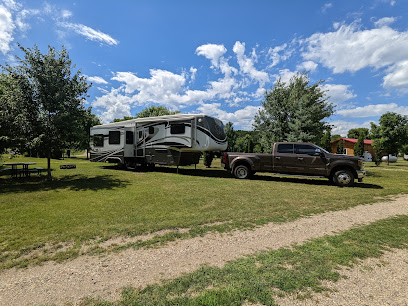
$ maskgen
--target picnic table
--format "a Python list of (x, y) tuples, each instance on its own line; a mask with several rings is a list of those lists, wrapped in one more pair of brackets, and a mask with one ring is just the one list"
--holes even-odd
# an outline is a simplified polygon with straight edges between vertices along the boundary
[[(30, 164), (31, 165), (35, 165), (37, 163), (33, 162), (15, 162), (11, 163), (3, 163), (3, 165), (12, 167), (10, 169), (11, 177), (18, 177), (18, 175), (27, 177), (30, 176), (31, 171), (32, 172), (37, 172), (38, 176), (40, 173), (42, 169), (43, 171), (43, 168), (39, 168), (39, 167), (31, 169), (29, 169)], [(19, 166), (23, 166), (20, 168), (19, 170)]]

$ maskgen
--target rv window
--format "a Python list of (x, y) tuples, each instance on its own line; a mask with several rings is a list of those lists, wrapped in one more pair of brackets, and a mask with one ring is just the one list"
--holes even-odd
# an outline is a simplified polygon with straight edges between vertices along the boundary
[(133, 144), (134, 142), (134, 133), (131, 131), (126, 131), (126, 144)]
[(94, 147), (103, 147), (104, 141), (104, 136), (100, 134), (98, 135), (94, 135), (93, 138), (93, 143)]
[(278, 153), (288, 153), (293, 154), (293, 144), (279, 144), (277, 150)]
[(150, 126), (149, 129), (149, 133), (150, 135), (154, 134), (154, 127)]
[(109, 144), (120, 144), (120, 131), (109, 131)]
[(170, 133), (173, 134), (184, 134), (185, 132), (185, 125), (183, 124), (173, 124), (172, 126), (171, 124)]

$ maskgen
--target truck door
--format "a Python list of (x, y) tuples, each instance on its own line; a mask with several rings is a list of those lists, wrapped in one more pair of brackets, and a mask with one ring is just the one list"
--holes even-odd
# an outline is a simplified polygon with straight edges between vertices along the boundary
[(286, 173), (291, 174), (296, 174), (301, 172), (298, 165), (297, 161), (297, 157), (294, 151), (294, 144), (286, 143), (276, 144), (277, 148), (275, 148), (274, 156), (273, 158), (274, 172)]
[(136, 153), (136, 157), (145, 157), (146, 137), (147, 137), (146, 128), (142, 126), (138, 127), (136, 127), (136, 137), (135, 135), (136, 143), (136, 149), (135, 147)]
[(305, 144), (295, 144), (295, 152), (297, 156), (297, 160), (298, 166), (300, 170), (303, 174), (314, 175), (319, 175), (323, 176), (326, 175), (326, 163), (327, 163), (325, 158), (321, 156), (315, 156), (315, 152), (317, 148), (311, 145)]

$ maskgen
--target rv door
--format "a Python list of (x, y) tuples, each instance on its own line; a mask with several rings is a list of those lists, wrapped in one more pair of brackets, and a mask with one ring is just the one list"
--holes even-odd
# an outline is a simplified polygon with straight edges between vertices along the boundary
[(134, 157), (135, 155), (134, 148), (135, 150), (135, 141), (134, 128), (132, 127), (127, 127), (123, 130), (125, 130), (124, 152), (124, 157)]

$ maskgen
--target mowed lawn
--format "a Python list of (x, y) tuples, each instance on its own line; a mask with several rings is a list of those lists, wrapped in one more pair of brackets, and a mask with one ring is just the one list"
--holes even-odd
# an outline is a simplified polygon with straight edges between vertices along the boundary
[[(0, 269), (52, 259), (63, 259), (78, 256), (80, 246), (90, 242), (101, 241), (117, 236), (135, 236), (167, 229), (191, 228), (186, 237), (212, 230), (224, 231), (272, 222), (285, 222), (307, 215), (379, 201), (383, 197), (408, 192), (408, 162), (400, 160), (395, 164), (376, 167), (371, 163), (366, 166), (368, 177), (363, 181), (350, 188), (340, 188), (332, 185), (325, 179), (294, 178), (264, 174), (256, 175), (252, 180), (237, 180), (221, 168), (219, 159), (214, 160), (212, 169), (206, 169), (200, 164), (196, 170), (192, 167), (181, 167), (178, 175), (173, 167), (157, 167), (154, 172), (131, 171), (120, 170), (110, 164), (92, 163), (82, 158), (74, 158), (62, 160), (52, 160), (53, 182), (46, 182), (44, 172), (40, 178), (34, 175), (30, 178), (12, 179), (8, 176), (0, 176)], [(35, 260), (26, 254), (44, 246), (65, 252), (62, 257), (47, 256), (46, 251)], [(32, 161), (45, 168), (47, 160), (32, 158), (16, 158), (10, 161)], [(58, 169), (61, 164), (75, 164), (77, 169)], [(170, 240), (177, 236), (168, 235), (166, 239)], [(62, 248), (69, 242), (71, 249)]]

